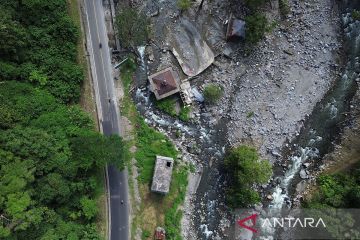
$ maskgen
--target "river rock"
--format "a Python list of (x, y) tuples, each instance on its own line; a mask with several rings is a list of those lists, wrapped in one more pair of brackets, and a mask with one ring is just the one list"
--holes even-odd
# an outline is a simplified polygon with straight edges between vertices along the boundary
[(306, 181), (304, 180), (300, 181), (296, 186), (296, 192), (299, 193), (303, 192), (305, 190), (306, 186)]
[(194, 154), (195, 152), (196, 144), (195, 144), (191, 142), (190, 142), (187, 147), (188, 152)]
[(288, 165), (285, 163), (281, 165), (284, 169), (288, 169)]
[(282, 180), (279, 176), (277, 179), (276, 177), (276, 184), (281, 184)]
[(302, 169), (299, 174), (300, 176), (300, 178), (305, 179), (309, 178), (308, 177), (307, 171), (303, 169)]
[(148, 57), (149, 61), (153, 62), (155, 59), (155, 57), (153, 53), (151, 53), (151, 55), (150, 53)]
[(269, 196), (268, 194), (266, 198), (271, 201), (273, 200), (273, 197), (270, 193)]
[[(281, 157), (281, 154), (278, 151), (274, 150), (271, 152), (273, 156), (275, 156), (275, 157)], [(264, 128), (265, 129), (265, 128)], [(265, 130), (264, 131), (265, 131)]]
[(308, 168), (310, 165), (310, 163), (303, 163), (303, 167), (306, 168)]
[(263, 210), (263, 204), (261, 203), (256, 204), (254, 206), (255, 210), (259, 212)]

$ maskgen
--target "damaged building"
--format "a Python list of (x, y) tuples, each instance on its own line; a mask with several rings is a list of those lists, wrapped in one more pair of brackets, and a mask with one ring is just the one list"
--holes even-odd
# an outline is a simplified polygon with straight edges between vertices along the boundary
[(152, 193), (153, 192), (164, 194), (167, 194), (169, 191), (171, 180), (174, 160), (172, 158), (168, 157), (160, 156), (156, 156), (156, 162), (153, 177), (151, 189)]
[(246, 25), (245, 21), (238, 19), (235, 18), (231, 15), (229, 20), (226, 35), (226, 39), (229, 41), (231, 41), (239, 39), (245, 39), (245, 35)]
[(150, 84), (150, 90), (154, 93), (157, 100), (163, 99), (176, 93), (180, 92), (181, 98), (185, 105), (190, 105), (192, 102), (193, 93), (192, 95), (190, 83), (186, 80), (180, 82), (179, 75), (171, 66), (167, 68), (153, 74), (148, 77)]
[(157, 100), (163, 99), (180, 91), (179, 83), (180, 83), (179, 77), (177, 73), (170, 67), (153, 74), (148, 77), (150, 83), (151, 91), (154, 93)]

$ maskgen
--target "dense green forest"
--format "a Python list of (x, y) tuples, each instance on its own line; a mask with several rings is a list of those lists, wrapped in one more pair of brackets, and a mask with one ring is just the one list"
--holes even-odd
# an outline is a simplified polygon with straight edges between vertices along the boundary
[(360, 164), (357, 164), (354, 169), (349, 172), (333, 174), (324, 174), (319, 177), (317, 181), (318, 181), (319, 189), (312, 196), (311, 200), (305, 203), (307, 207), (324, 207), (347, 208), (360, 208)]
[(36, 86), (47, 90), (51, 93), (59, 100), (66, 103), (72, 102), (76, 102), (80, 95), (80, 89), (83, 76), (82, 70), (76, 62), (77, 53), (76, 48), (79, 34), (78, 30), (67, 13), (67, 4), (66, 0), (20, 0), (16, 1), (0, 0), (0, 80), (16, 80), (24, 82), (29, 82)]
[[(358, 163), (350, 170), (334, 174), (322, 174), (317, 180), (317, 187), (303, 204), (303, 207), (310, 208), (313, 216), (318, 216), (323, 218), (327, 225), (326, 231), (328, 231), (334, 239), (360, 239), (360, 230), (356, 227), (360, 224), (357, 212), (351, 210), (360, 208), (360, 164)], [(335, 209), (341, 209), (336, 212)], [(346, 211), (345, 209), (351, 209)]]
[(97, 199), (102, 190), (101, 173), (106, 163), (111, 162), (121, 168), (123, 164), (123, 145), (119, 136), (105, 137), (94, 131), (94, 124), (90, 117), (77, 105), (83, 78), (83, 71), (76, 61), (79, 31), (67, 13), (68, 8), (66, 0), (0, 0), (0, 239), (100, 239), (96, 229)]

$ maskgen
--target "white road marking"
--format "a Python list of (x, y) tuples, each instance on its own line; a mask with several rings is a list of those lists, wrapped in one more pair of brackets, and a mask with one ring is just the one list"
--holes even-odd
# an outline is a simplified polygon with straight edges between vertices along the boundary
[[(101, 104), (99, 89), (98, 80), (95, 64), (95, 57), (93, 46), (92, 46), (90, 25), (89, 24), (89, 19), (87, 11), (85, 11), (86, 15), (87, 23), (88, 26), (89, 36), (88, 36), (90, 40), (89, 42), (90, 48), (91, 49), (93, 54), (91, 55), (90, 53), (90, 56), (94, 64), (94, 68), (92, 72), (93, 72), (95, 76), (94, 77), (95, 79), (96, 89), (95, 89), (97, 97), (99, 98), (97, 102), (99, 102), (97, 105), (99, 114), (100, 116), (100, 127), (101, 131), (103, 131), (101, 122), (103, 118), (103, 114)], [(87, 5), (86, 3), (89, 2), (85, 0), (84, 3), (85, 1), (85, 5)], [(87, 9), (86, 7), (85, 9)]]
[[(95, 65), (95, 56), (94, 49), (92, 45), (92, 41), (91, 30), (89, 22), (89, 19), (87, 11), (85, 10), (88, 28), (90, 42), (89, 40), (90, 47), (92, 51), (92, 55), (91, 57), (93, 61), (94, 65), (94, 69), (93, 73), (94, 73), (96, 79), (94, 81), (96, 85), (96, 89), (97, 95), (99, 99), (98, 110), (101, 117), (101, 121), (104, 118), (103, 115), (101, 104), (99, 89), (97, 73)], [(107, 199), (108, 205), (108, 240), (111, 240), (111, 212), (110, 214), (111, 205), (110, 198), (111, 194), (109, 186), (108, 167), (106, 164), (105, 169), (105, 175), (107, 183), (108, 195)], [(102, 124), (100, 121), (100, 128), (103, 133), (103, 131)], [(86, 6), (87, 4), (88, 0), (84, 0)], [(95, 19), (96, 17), (96, 13), (95, 14)], [(88, 9), (87, 7), (84, 9)], [(93, 11), (96, 12), (95, 10)], [(98, 37), (99, 39), (99, 34)]]
[[(106, 74), (105, 73), (104, 62), (102, 54), (102, 49), (99, 49), (101, 62), (102, 63), (104, 79), (105, 81), (105, 86), (107, 97), (108, 99), (109, 97), (109, 93), (106, 82), (107, 82)], [(96, 27), (97, 31), (95, 32), (97, 32), (98, 42), (101, 43), (100, 37), (99, 33), (98, 20), (96, 12), (96, 7), (95, 9), (94, 1), (90, 1), (94, 4), (92, 4), (94, 12)]]
[[(120, 136), (120, 115), (118, 105), (117, 97), (114, 90), (115, 88), (115, 82), (113, 81), (110, 54), (109, 48), (106, 44), (108, 43), (108, 38), (106, 34), (104, 36), (104, 42), (105, 48), (99, 50), (103, 71), (105, 83), (105, 90), (108, 98), (110, 97), (113, 101), (115, 109), (115, 115), (109, 114), (110, 118), (110, 122), (114, 131), (113, 120), (115, 120), (118, 127), (117, 131), (112, 133), (118, 133)], [(103, 14), (103, 11), (97, 12), (96, 9), (96, 4), (101, 5), (101, 1), (95, 2), (92, 1), (91, 5), (87, 4), (88, 0), (84, 0), (86, 6), (91, 6), (94, 12), (95, 21), (96, 25), (97, 37), (98, 42), (100, 43), (99, 23), (102, 23), (97, 20), (106, 18)], [(110, 190), (108, 166), (106, 166), (106, 172), (105, 170), (107, 184), (108, 196), (108, 200), (107, 198), (109, 208), (108, 217), (109, 224), (108, 229), (108, 236), (109, 240), (111, 239), (111, 231), (112, 227), (111, 218), (111, 204), (110, 200), (111, 196), (111, 190)], [(100, 96), (99, 89), (99, 84), (97, 76), (95, 65), (95, 54), (93, 46), (92, 49), (92, 58), (94, 66), (94, 70), (96, 78), (96, 89), (98, 96)], [(90, 46), (92, 46), (92, 39), (88, 14), (85, 10), (86, 13), (87, 23), (89, 31)], [(99, 116), (101, 110), (101, 116), (104, 117), (102, 112), (101, 105), (101, 99), (99, 99), (100, 105), (99, 112)], [(130, 216), (130, 208), (127, 208), (127, 215)], [(124, 173), (125, 179), (127, 179), (127, 169)], [(107, 65), (104, 65), (104, 57), (107, 61)], [(108, 89), (107, 83), (111, 84), (110, 89)], [(128, 233), (130, 236), (130, 228), (128, 228)], [(128, 194), (127, 183), (126, 185), (126, 191)], [(128, 203), (129, 199), (128, 197), (125, 202)], [(124, 226), (119, 229), (126, 229)], [(96, 16), (98, 12), (101, 15)], [(109, 57), (107, 57), (107, 53), (109, 53)], [(110, 114), (111, 108), (109, 107), (110, 111), (109, 112)], [(115, 119), (112, 118), (115, 116)], [(108, 78), (105, 76), (109, 76)]]

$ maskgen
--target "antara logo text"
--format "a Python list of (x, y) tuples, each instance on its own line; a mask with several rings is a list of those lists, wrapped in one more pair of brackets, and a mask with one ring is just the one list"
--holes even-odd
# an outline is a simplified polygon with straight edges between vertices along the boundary
[[(326, 228), (326, 225), (322, 218), (305, 218), (283, 217), (279, 218), (275, 217), (271, 217), (273, 218), (264, 218), (261, 224), (261, 228), (268, 227), (275, 228), (280, 227), (295, 228), (299, 227), (304, 228), (308, 227), (313, 228), (322, 227)], [(256, 225), (256, 221), (258, 216), (258, 214), (253, 214), (250, 216), (242, 219), (238, 221), (237, 222), (239, 226), (255, 233), (257, 232), (257, 229), (253, 227)], [(249, 224), (249, 221), (251, 221), (251, 224)]]

